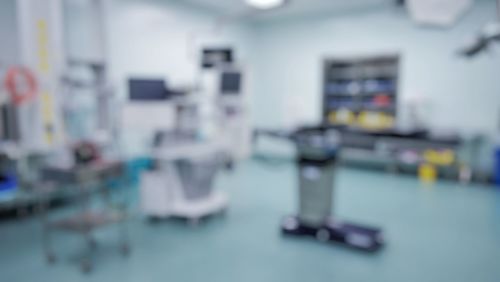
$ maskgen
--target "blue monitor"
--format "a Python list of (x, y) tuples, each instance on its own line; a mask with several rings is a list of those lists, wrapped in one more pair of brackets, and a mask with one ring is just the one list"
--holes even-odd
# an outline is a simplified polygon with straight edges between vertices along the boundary
[(241, 93), (242, 83), (242, 76), (241, 72), (235, 71), (227, 71), (222, 73), (221, 78), (220, 93), (226, 95), (237, 95)]
[(129, 79), (129, 96), (130, 100), (135, 101), (152, 101), (165, 100), (169, 98), (169, 96), (165, 81), (162, 79), (137, 79)]

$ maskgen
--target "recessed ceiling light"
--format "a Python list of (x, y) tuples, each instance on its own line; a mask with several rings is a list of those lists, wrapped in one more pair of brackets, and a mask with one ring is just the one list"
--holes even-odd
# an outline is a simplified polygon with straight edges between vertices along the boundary
[(276, 8), (284, 5), (287, 1), (288, 0), (245, 0), (246, 3), (254, 8), (265, 10), (270, 9)]

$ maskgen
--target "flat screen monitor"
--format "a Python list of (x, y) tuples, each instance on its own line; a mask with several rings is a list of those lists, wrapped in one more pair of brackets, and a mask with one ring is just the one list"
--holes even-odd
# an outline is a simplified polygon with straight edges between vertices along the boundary
[(213, 68), (217, 66), (225, 65), (229, 65), (234, 62), (233, 61), (233, 52), (231, 49), (225, 48), (214, 49), (204, 49), (202, 55), (202, 67), (206, 69), (209, 68)]
[(228, 95), (237, 95), (241, 93), (242, 79), (242, 75), (240, 72), (234, 71), (229, 71), (227, 72), (223, 72), (221, 76), (221, 88), (220, 90), (221, 94)]
[(137, 79), (129, 79), (129, 96), (130, 100), (135, 101), (152, 101), (165, 100), (169, 98), (169, 97), (165, 81), (161, 79)]

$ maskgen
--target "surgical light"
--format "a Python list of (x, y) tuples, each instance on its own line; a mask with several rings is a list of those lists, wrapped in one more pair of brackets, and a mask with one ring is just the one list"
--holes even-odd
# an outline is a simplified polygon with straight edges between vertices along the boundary
[(245, 0), (246, 4), (247, 4), (252, 7), (257, 9), (266, 10), (277, 8), (282, 6), (288, 1), (286, 0)]

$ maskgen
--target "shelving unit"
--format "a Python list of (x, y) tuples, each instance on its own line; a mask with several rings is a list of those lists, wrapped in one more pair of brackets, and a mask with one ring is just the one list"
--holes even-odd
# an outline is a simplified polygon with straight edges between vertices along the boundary
[(426, 152), (447, 152), (454, 157), (447, 166), (439, 166), (439, 170), (448, 170), (454, 173), (446, 173), (455, 176), (460, 174), (460, 169), (466, 168), (471, 161), (459, 159), (463, 140), (458, 136), (435, 136), (428, 130), (416, 129), (408, 131), (402, 131), (396, 127), (399, 80), (399, 57), (396, 53), (367, 57), (331, 58), (326, 59), (324, 65), (323, 108), (323, 124), (329, 126), (340, 126), (342, 147), (343, 147), (341, 158), (344, 163), (364, 165), (381, 165), (392, 171), (410, 167), (415, 171), (420, 164), (426, 162), (423, 158)]
[(399, 55), (383, 55), (371, 57), (341, 58), (326, 59), (324, 66), (323, 109), (323, 120), (326, 125), (345, 125), (367, 129), (376, 130), (388, 129), (394, 127), (397, 113), (397, 106), (399, 71)]

